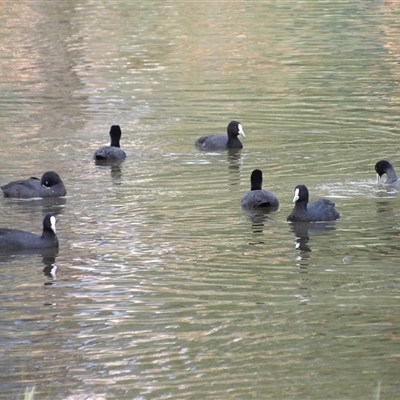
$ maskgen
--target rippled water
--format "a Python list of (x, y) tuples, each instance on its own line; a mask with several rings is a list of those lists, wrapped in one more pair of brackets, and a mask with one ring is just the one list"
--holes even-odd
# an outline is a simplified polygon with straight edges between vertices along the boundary
[[(400, 207), (398, 191), (375, 184), (374, 164), (380, 159), (389, 159), (398, 170), (399, 27), (396, 3), (370, 1), (312, 2), (207, 2), (21, 1), (0, 4), (0, 58), (1, 183), (55, 169), (66, 183), (68, 197), (54, 202), (2, 200), (0, 225), (39, 232), (43, 215), (50, 211), (58, 213), (59, 253), (1, 255), (0, 398), (20, 399), (26, 387), (36, 386), (36, 399), (62, 399), (82, 393), (109, 399), (295, 398), (330, 399), (400, 398), (399, 359), (399, 251)], [(307, 184), (312, 200), (324, 196), (334, 200), (342, 217), (339, 222), (294, 226), (285, 221), (292, 208), (293, 187), (300, 183)], [(257, 167), (264, 171), (264, 187), (273, 191), (282, 203), (279, 211), (272, 214), (247, 214), (240, 209), (240, 197), (250, 188), (250, 172)], [(206, 133), (223, 133), (232, 118), (241, 121), (246, 135), (243, 151), (236, 153), (198, 151), (193, 140)], [(107, 143), (111, 124), (119, 124), (123, 131), (121, 144), (129, 157), (119, 166), (95, 166), (91, 160), (94, 149)]]

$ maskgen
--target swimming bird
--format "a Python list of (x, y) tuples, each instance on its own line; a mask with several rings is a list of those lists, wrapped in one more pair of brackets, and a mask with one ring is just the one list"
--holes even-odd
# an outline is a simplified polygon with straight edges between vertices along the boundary
[(336, 209), (334, 203), (327, 199), (319, 199), (312, 203), (308, 204), (309, 194), (307, 187), (304, 185), (297, 185), (295, 188), (293, 201), (295, 204), (294, 208), (290, 215), (287, 217), (287, 221), (297, 222), (298, 221), (305, 222), (328, 221), (332, 221), (340, 218), (340, 215)]
[(262, 182), (263, 180), (262, 171), (258, 169), (254, 169), (252, 173), (250, 178), (251, 182), (251, 190), (244, 194), (241, 200), (241, 205), (243, 209), (266, 208), (279, 208), (279, 202), (275, 195), (272, 192), (262, 189)]
[(395, 171), (394, 168), (391, 163), (385, 160), (380, 160), (382, 161), (377, 162), (375, 166), (375, 170), (377, 174), (377, 181), (379, 182), (381, 179), (382, 175), (386, 173), (387, 177), (385, 184), (388, 185), (395, 187), (400, 188), (400, 181), (397, 176)]
[(6, 251), (7, 250), (20, 250), (54, 248), (58, 248), (58, 240), (56, 234), (56, 218), (55, 214), (47, 214), (43, 220), (43, 230), (41, 235), (15, 229), (0, 228), (0, 250)]
[(195, 146), (200, 149), (209, 150), (239, 149), (243, 148), (242, 144), (238, 138), (238, 135), (245, 136), (241, 123), (237, 121), (231, 121), (227, 127), (227, 135), (213, 135), (203, 136), (195, 141)]
[(120, 147), (120, 141), (122, 133), (119, 125), (112, 125), (109, 133), (111, 140), (110, 146), (103, 146), (98, 149), (94, 152), (93, 159), (96, 161), (118, 161), (126, 159), (126, 153)]
[(66, 195), (66, 189), (59, 175), (53, 171), (47, 171), (42, 176), (40, 180), (38, 178), (34, 177), (24, 180), (13, 181), (1, 186), (3, 192), (3, 196), (7, 198), (33, 198), (38, 197), (42, 198), (49, 197), (58, 197)]

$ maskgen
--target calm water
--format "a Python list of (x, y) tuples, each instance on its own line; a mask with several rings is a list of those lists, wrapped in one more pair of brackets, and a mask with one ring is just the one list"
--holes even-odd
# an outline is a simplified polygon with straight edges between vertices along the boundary
[[(400, 172), (399, 141), (400, 22), (396, 3), (375, 1), (196, 2), (36, 1), (4, 2), (0, 4), (0, 62), (1, 184), (55, 169), (67, 185), (68, 197), (54, 202), (1, 200), (0, 225), (40, 232), (43, 215), (50, 211), (58, 213), (59, 254), (22, 254), (1, 256), (0, 398), (20, 400), (26, 387), (36, 386), (36, 399), (64, 399), (73, 394), (90, 393), (101, 399), (400, 399), (399, 308), (400, 199), (397, 191), (377, 186), (373, 166), (380, 159), (389, 159)], [(336, 223), (294, 227), (285, 221), (291, 210), (294, 185), (306, 183), (312, 199), (323, 196), (333, 198), (343, 218)], [(264, 171), (264, 185), (280, 198), (281, 210), (271, 215), (251, 215), (240, 210), (240, 198), (249, 188), (251, 171), (257, 167)], [(194, 148), (194, 140), (205, 133), (223, 133), (231, 119), (239, 119), (245, 131), (244, 149), (236, 154), (200, 152)], [(127, 160), (120, 166), (95, 166), (91, 160), (94, 149), (107, 143), (110, 124), (121, 124)]]

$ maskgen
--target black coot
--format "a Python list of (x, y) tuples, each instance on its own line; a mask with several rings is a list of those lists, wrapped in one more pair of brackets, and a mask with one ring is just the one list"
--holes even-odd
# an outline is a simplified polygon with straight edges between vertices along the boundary
[(112, 125), (110, 131), (110, 135), (111, 141), (110, 146), (103, 146), (94, 152), (93, 159), (98, 162), (116, 161), (120, 161), (126, 159), (126, 154), (120, 147), (120, 141), (122, 133), (119, 125)]
[(228, 124), (227, 131), (227, 135), (215, 135), (203, 136), (196, 140), (195, 145), (197, 148), (207, 150), (213, 150), (236, 149), (240, 149), (244, 147), (238, 138), (238, 135), (245, 136), (241, 123), (237, 121), (232, 121)]
[(293, 211), (287, 218), (288, 221), (297, 222), (295, 221), (305, 222), (328, 221), (332, 221), (340, 218), (340, 215), (335, 208), (335, 204), (327, 199), (319, 199), (312, 203), (308, 204), (309, 194), (307, 187), (304, 185), (299, 185), (295, 188), (293, 201), (295, 204)]
[(262, 189), (262, 180), (263, 182), (262, 170), (257, 169), (252, 172), (250, 180), (251, 180), (251, 190), (243, 195), (241, 201), (241, 205), (243, 209), (268, 208), (274, 208), (274, 209), (279, 207), (279, 202), (275, 195), (272, 192)]
[(59, 175), (53, 171), (48, 171), (43, 174), (41, 179), (34, 177), (24, 180), (13, 181), (1, 187), (4, 197), (11, 198), (32, 198), (39, 197), (43, 198), (48, 197), (58, 197), (66, 195), (66, 189)]
[(386, 184), (392, 186), (399, 188), (400, 188), (400, 181), (397, 176), (395, 171), (394, 168), (391, 163), (385, 160), (380, 160), (382, 161), (377, 162), (375, 166), (375, 170), (377, 173), (377, 178), (378, 182), (379, 182), (383, 174), (387, 174)]
[(41, 235), (15, 229), (0, 228), (0, 250), (4, 251), (17, 250), (39, 249), (54, 248), (58, 248), (58, 240), (56, 234), (56, 218), (55, 214), (47, 214), (43, 220), (43, 230)]

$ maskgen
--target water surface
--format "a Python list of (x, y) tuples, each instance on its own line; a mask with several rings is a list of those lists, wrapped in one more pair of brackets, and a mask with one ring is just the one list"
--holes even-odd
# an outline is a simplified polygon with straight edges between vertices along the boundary
[[(1, 398), (20, 399), (26, 387), (36, 385), (36, 399), (64, 399), (71, 394), (90, 393), (106, 399), (203, 399), (284, 398), (333, 399), (400, 398), (398, 339), (400, 205), (398, 191), (375, 184), (374, 163), (387, 158), (398, 168), (399, 29), (398, 15), (392, 2), (360, 1), (326, 2), (214, 2), (151, 2), (29, 2), (3, 3), (0, 7), (1, 71), (1, 184), (55, 169), (63, 179), (69, 195), (57, 202), (2, 200), (0, 225), (39, 232), (43, 216), (50, 211), (58, 214), (59, 253), (1, 255)], [(292, 208), (293, 188), (306, 183), (312, 200), (324, 196), (334, 200), (342, 216), (339, 222), (295, 226), (285, 221)], [(257, 167), (264, 171), (264, 186), (275, 193), (282, 206), (273, 214), (247, 214), (240, 209), (240, 198), (250, 187), (250, 172)], [(240, 120), (246, 133), (242, 152), (201, 152), (194, 147), (194, 140), (207, 133), (224, 133), (231, 119)], [(107, 143), (110, 125), (120, 124), (127, 161), (115, 166), (96, 166), (91, 160), (95, 148)]]

